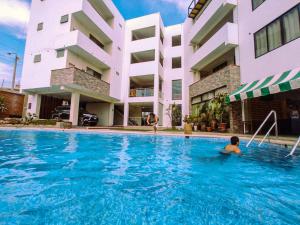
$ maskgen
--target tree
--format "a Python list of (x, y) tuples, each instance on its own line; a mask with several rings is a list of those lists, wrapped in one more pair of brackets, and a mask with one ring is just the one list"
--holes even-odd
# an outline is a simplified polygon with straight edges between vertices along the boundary
[(170, 119), (171, 120), (172, 128), (175, 129), (175, 127), (180, 125), (181, 124), (182, 116), (180, 105), (178, 105), (175, 103), (173, 103), (173, 104), (169, 106), (169, 107), (166, 111), (168, 112), (166, 113)]
[(5, 104), (5, 100), (4, 97), (0, 96), (0, 112), (2, 112), (2, 113), (6, 111), (7, 109)]

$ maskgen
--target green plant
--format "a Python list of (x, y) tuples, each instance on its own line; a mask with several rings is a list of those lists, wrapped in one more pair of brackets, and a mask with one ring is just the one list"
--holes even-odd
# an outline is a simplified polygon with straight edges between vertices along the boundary
[(168, 112), (166, 113), (170, 119), (171, 120), (172, 128), (175, 129), (175, 127), (180, 125), (181, 123), (181, 118), (182, 120), (181, 116), (182, 118), (181, 110), (180, 106), (174, 103), (173, 104), (169, 106), (169, 107), (166, 111)]
[(183, 118), (183, 122), (187, 123), (188, 124), (192, 123), (193, 121), (193, 116), (189, 115), (185, 115), (184, 120)]
[(4, 97), (0, 96), (0, 112), (4, 112), (8, 110), (6, 107), (5, 102), (5, 101)]
[(220, 93), (211, 100), (208, 105), (208, 109), (211, 115), (211, 119), (219, 121), (221, 124), (223, 121), (223, 117), (227, 108), (226, 103), (226, 98), (227, 94), (223, 93)]

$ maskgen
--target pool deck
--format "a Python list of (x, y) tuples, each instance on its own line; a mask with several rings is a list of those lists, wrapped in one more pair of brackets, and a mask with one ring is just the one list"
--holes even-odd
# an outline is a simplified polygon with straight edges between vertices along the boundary
[[(116, 133), (127, 134), (150, 135), (154, 135), (153, 129), (149, 129), (140, 128), (142, 129), (126, 127), (128, 128), (102, 127), (98, 127), (90, 128), (92, 127), (83, 128), (61, 129), (57, 128), (54, 126), (33, 126), (16, 125), (12, 126), (0, 126), (0, 130), (13, 129), (36, 130), (44, 130), (65, 131), (76, 132), (102, 133)], [(182, 130), (178, 130), (174, 131), (170, 130), (159, 130), (155, 135), (186, 137), (184, 136), (195, 137), (220, 138), (228, 138), (228, 139), (232, 136), (237, 136), (241, 139), (247, 141), (251, 139), (252, 135), (239, 134), (233, 133), (227, 133), (205, 132), (195, 132), (191, 135), (185, 135)], [(292, 146), (296, 143), (298, 137), (282, 136), (277, 137), (273, 136), (268, 137), (265, 141), (274, 144)], [(254, 140), (258, 141), (262, 140), (263, 136), (258, 135)]]

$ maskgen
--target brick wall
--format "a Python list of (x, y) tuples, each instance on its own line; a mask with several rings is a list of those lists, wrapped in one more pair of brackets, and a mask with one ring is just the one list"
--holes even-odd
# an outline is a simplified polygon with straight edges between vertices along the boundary
[(51, 78), (51, 85), (76, 85), (91, 91), (93, 91), (99, 94), (109, 96), (110, 88), (110, 84), (107, 83), (85, 72), (76, 68), (65, 68), (67, 69), (54, 70), (52, 71)]
[(11, 117), (22, 117), (23, 110), (24, 104), (24, 100), (25, 96), (16, 92), (8, 90), (0, 90), (0, 96), (4, 97), (4, 99), (5, 105), (8, 110), (2, 113), (1, 111), (0, 114), (0, 118)]
[(240, 68), (237, 66), (233, 65), (229, 65), (223, 69), (206, 77), (203, 79), (196, 82), (190, 86), (189, 90), (190, 94), (190, 98), (192, 98), (203, 94), (222, 87), (226, 86), (227, 88), (227, 93), (230, 93), (237, 89), (240, 85)]

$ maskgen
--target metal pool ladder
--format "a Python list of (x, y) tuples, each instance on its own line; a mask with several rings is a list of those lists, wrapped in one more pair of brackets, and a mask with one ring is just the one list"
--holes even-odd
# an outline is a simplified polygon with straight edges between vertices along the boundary
[(261, 125), (251, 139), (246, 146), (247, 147), (251, 146), (250, 145), (261, 130), (268, 120), (273, 114), (274, 118), (274, 122), (273, 124), (268, 131), (262, 140), (259, 144), (260, 147), (262, 144), (266, 139), (269, 135), (273, 128), (275, 127), (275, 134), (277, 138), (278, 136), (278, 129), (277, 114), (275, 110), (272, 110), (265, 119)]
[(296, 142), (291, 151), (286, 157), (291, 156), (293, 155), (300, 143), (300, 135), (298, 139)]

